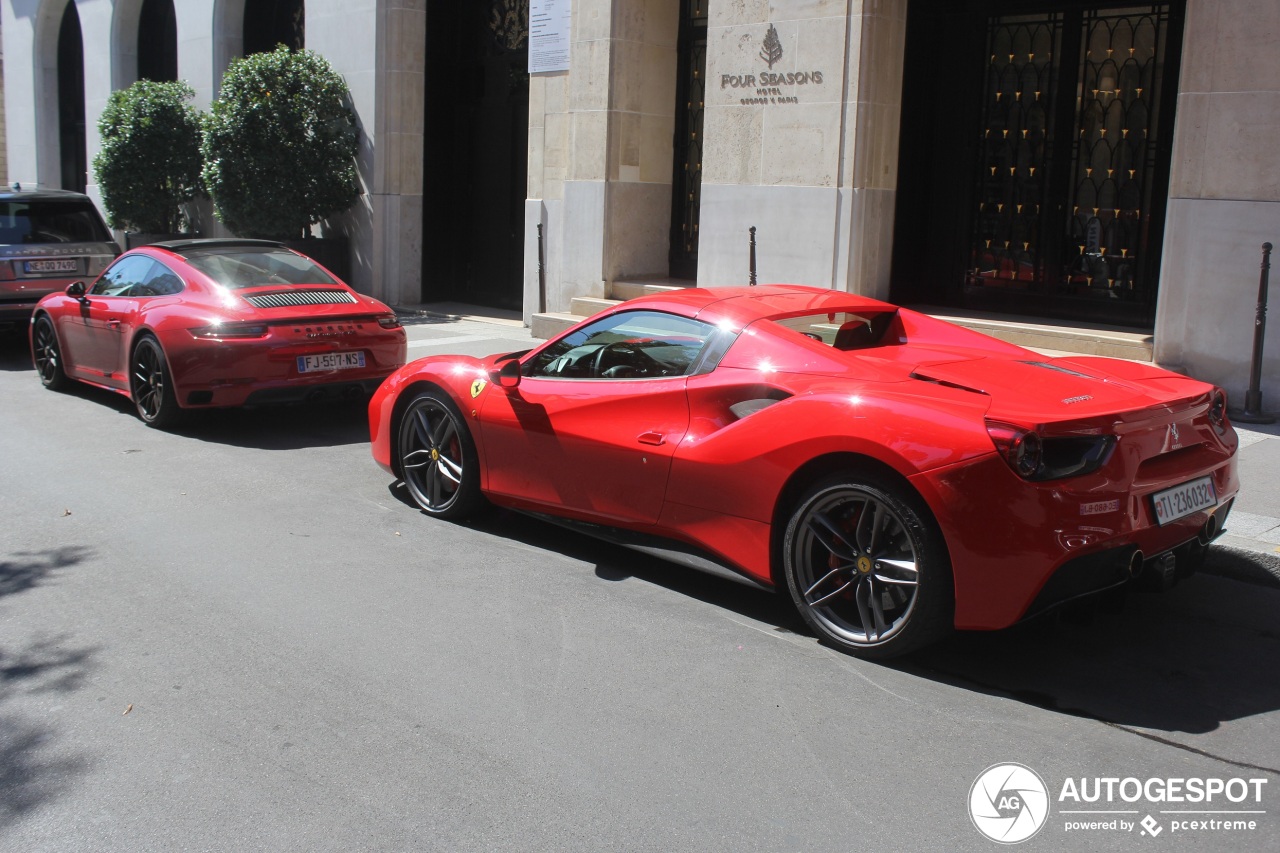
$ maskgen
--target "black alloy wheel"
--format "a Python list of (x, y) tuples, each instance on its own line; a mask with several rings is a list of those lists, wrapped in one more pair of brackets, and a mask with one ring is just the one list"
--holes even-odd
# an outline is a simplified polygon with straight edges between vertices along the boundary
[(408, 406), (400, 421), (397, 442), (398, 469), (415, 503), (427, 514), (446, 519), (464, 518), (479, 509), (486, 503), (479, 489), (478, 459), (473, 440), (463, 418), (451, 401), (442, 392), (432, 389), (419, 393)]
[(847, 473), (829, 477), (813, 485), (799, 501), (788, 525), (783, 545), (784, 568), (791, 597), (802, 616), (820, 638), (860, 657), (882, 659), (898, 656), (935, 640), (952, 627), (954, 594), (952, 577), (942, 537), (922, 500), (906, 487), (876, 476)]
[(163, 351), (158, 341), (151, 336), (143, 336), (135, 346), (130, 361), (130, 391), (139, 417), (148, 425), (158, 428), (166, 428), (175, 425), (180, 419), (182, 414), (177, 402), (174, 388)]
[(65, 372), (57, 336), (51, 320), (45, 315), (41, 315), (36, 321), (32, 334), (32, 349), (33, 361), (42, 384), (50, 390), (60, 390), (66, 387), (69, 381)]

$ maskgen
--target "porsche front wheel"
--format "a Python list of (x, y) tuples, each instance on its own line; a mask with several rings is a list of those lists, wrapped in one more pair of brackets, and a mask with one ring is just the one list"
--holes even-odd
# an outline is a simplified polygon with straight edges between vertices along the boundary
[(820, 638), (861, 657), (882, 659), (897, 656), (935, 640), (951, 627), (953, 596), (951, 573), (940, 533), (918, 498), (903, 487), (878, 478), (846, 474), (823, 479), (804, 493), (790, 519), (783, 544), (784, 567), (790, 593), (801, 615)]
[(55, 330), (51, 321), (47, 316), (42, 315), (36, 321), (32, 334), (32, 347), (33, 361), (43, 386), (52, 390), (60, 390), (67, 385), (68, 379), (63, 366), (61, 353)]
[(180, 420), (181, 415), (171, 377), (162, 348), (157, 340), (149, 336), (141, 338), (135, 346), (130, 361), (130, 392), (139, 416), (149, 427), (166, 428), (175, 425)]
[(428, 389), (416, 396), (405, 411), (400, 423), (397, 442), (397, 455), (402, 478), (415, 503), (428, 514), (442, 518), (461, 518), (474, 512), (485, 503), (479, 489), (478, 458), (471, 435), (461, 415), (451, 401), (440, 392)]

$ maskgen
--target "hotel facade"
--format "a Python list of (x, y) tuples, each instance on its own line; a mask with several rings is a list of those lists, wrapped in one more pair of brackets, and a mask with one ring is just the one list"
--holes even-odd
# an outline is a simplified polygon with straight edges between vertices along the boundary
[[(1143, 357), (1225, 386), (1237, 408), (1249, 383), (1263, 242), (1280, 242), (1280, 9), (1275, 0), (1177, 0), (1161, 3), (1006, 0), (95, 0), (3, 0), (4, 105), (7, 118), (7, 182), (96, 191), (88, 165), (99, 147), (95, 123), (111, 92), (142, 78), (186, 80), (207, 110), (232, 59), (282, 42), (323, 54), (347, 80), (360, 126), (363, 195), (352, 209), (319, 230), (350, 239), (353, 286), (394, 304), (457, 302), (517, 310), (530, 325), (651, 283), (732, 286), (756, 278), (849, 290), (944, 315), (1052, 349)], [(1275, 410), (1280, 391), (1280, 319), (1267, 332), (1261, 386), (1265, 407)], [(206, 207), (197, 217), (205, 234), (222, 233)]]

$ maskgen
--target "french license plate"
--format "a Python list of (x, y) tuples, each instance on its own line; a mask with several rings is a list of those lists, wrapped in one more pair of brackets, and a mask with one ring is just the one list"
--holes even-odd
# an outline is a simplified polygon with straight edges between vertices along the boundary
[(297, 357), (298, 373), (338, 370), (364, 367), (366, 363), (364, 352), (340, 352), (301, 356)]
[(1206, 476), (1157, 493), (1151, 496), (1158, 525), (1164, 525), (1204, 509), (1215, 506), (1218, 502), (1211, 477)]
[(25, 262), (25, 270), (28, 274), (35, 273), (68, 272), (77, 273), (80, 265), (76, 259), (63, 259), (61, 260), (34, 260)]

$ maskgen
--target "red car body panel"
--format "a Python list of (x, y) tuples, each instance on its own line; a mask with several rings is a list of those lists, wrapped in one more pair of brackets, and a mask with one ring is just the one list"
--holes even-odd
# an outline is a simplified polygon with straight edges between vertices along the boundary
[[(269, 285), (230, 290), (185, 261), (182, 255), (159, 245), (133, 249), (121, 258), (142, 254), (160, 262), (182, 280), (183, 290), (173, 295), (135, 296), (88, 293), (81, 299), (60, 291), (41, 299), (32, 320), (48, 315), (57, 333), (67, 376), (130, 396), (129, 363), (131, 349), (140, 335), (151, 334), (161, 343), (180, 407), (188, 408), (229, 407), (254, 402), (290, 399), (325, 386), (378, 382), (406, 362), (406, 337), (390, 308), (377, 300), (358, 293), (332, 275), (333, 283), (317, 283), (313, 289), (349, 295), (350, 300), (339, 304), (310, 304), (258, 308), (247, 300), (300, 288)], [(364, 352), (364, 367), (299, 372), (300, 356), (342, 352)], [(240, 337), (195, 333), (199, 330), (238, 324), (263, 325), (267, 330), (262, 336)], [(394, 325), (384, 329), (379, 318)]]
[[(736, 338), (711, 371), (689, 376), (616, 381), (523, 377), (516, 388), (500, 388), (494, 375), (502, 357), (439, 356), (411, 362), (388, 379), (370, 401), (371, 450), (377, 463), (395, 475), (396, 404), (406, 402), (425, 384), (447, 391), (471, 427), (479, 455), (482, 492), (497, 504), (663, 536), (702, 549), (763, 586), (777, 586), (777, 551), (789, 497), (806, 478), (853, 464), (892, 470), (924, 499), (945, 540), (955, 583), (955, 625), (967, 629), (1000, 629), (1026, 616), (1051, 577), (1068, 563), (1135, 549), (1154, 556), (1194, 539), (1211, 513), (1228, 506), (1239, 489), (1236, 466), (1237, 439), (1229, 424), (1211, 422), (1212, 386), (1147, 365), (1089, 357), (1054, 359), (903, 309), (852, 294), (794, 286), (696, 289), (633, 300), (609, 311), (663, 311), (704, 321), (736, 333)], [(1001, 456), (987, 428), (990, 420), (1035, 429), (1043, 436), (1114, 436), (1114, 452), (1092, 473), (1040, 482), (1023, 480)], [(773, 319), (825, 312), (897, 312), (877, 346), (845, 352), (790, 330)], [(1151, 494), (1205, 476), (1212, 477), (1218, 505), (1162, 526), (1154, 523)], [(784, 400), (740, 419), (728, 410), (736, 401), (770, 396)], [(518, 357), (526, 365), (555, 340)]]

